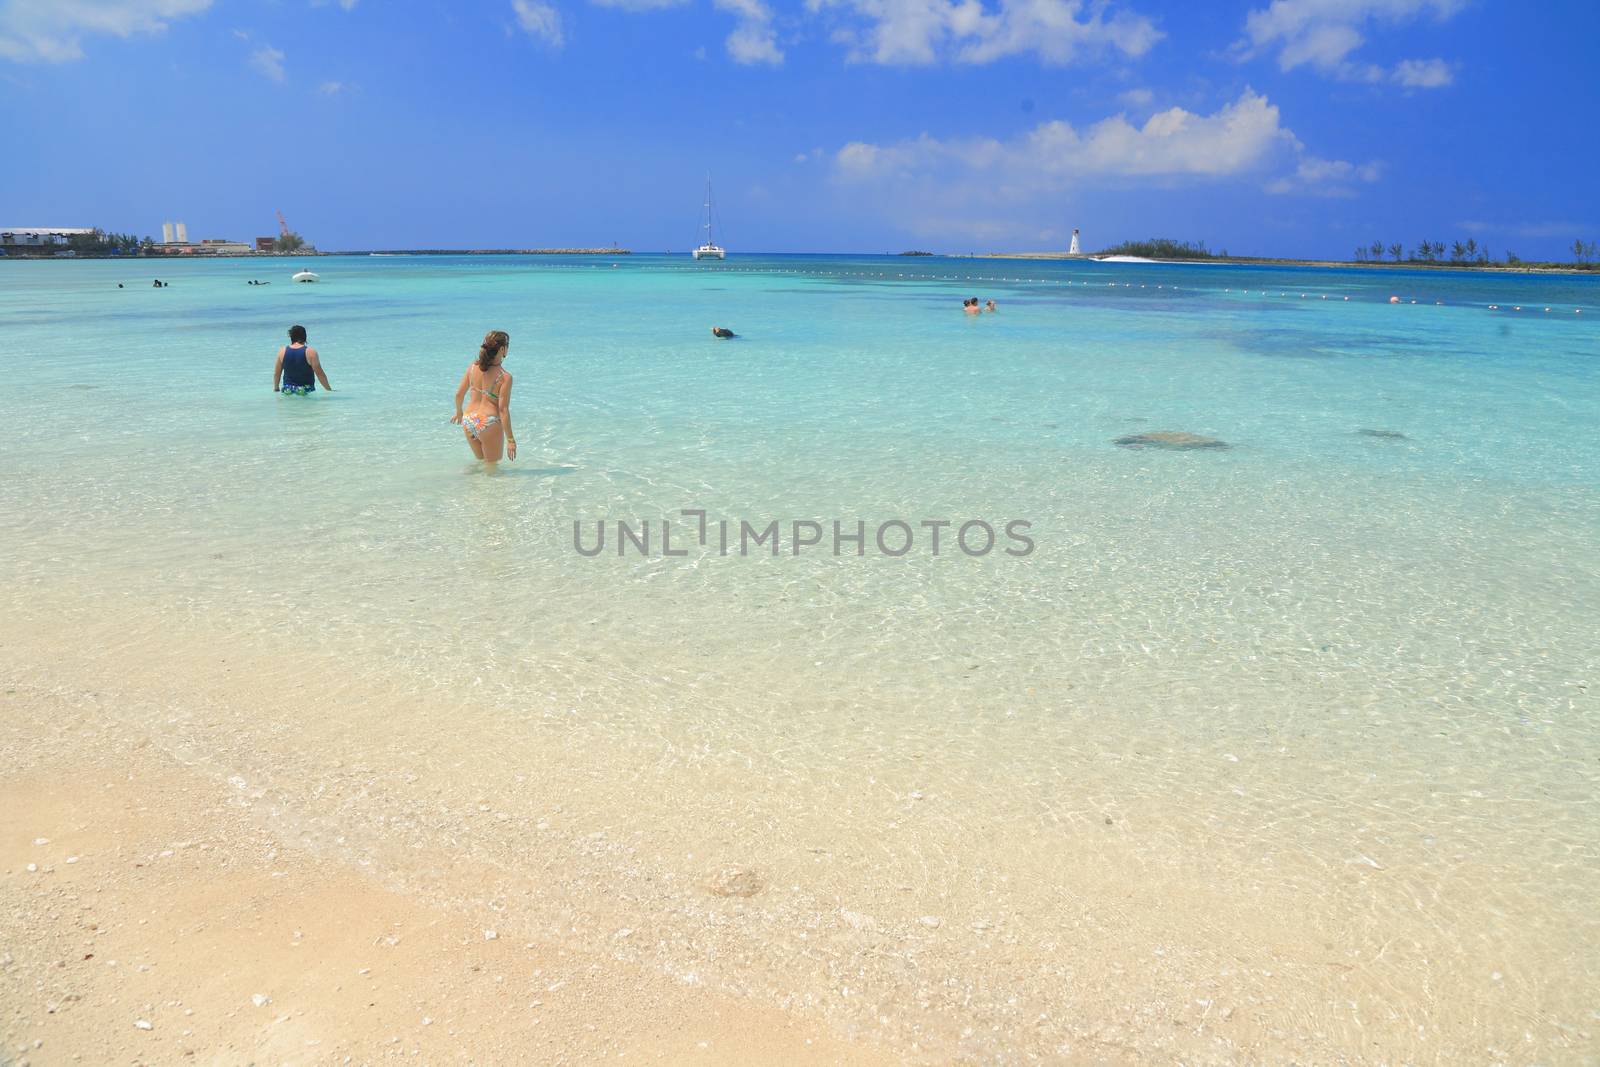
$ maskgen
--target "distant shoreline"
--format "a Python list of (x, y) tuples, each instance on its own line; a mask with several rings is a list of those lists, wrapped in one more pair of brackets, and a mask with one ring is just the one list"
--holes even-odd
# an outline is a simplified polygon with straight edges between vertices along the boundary
[[(1600, 276), (1600, 266), (1470, 263), (1348, 261), (1229, 256), (1190, 259), (1121, 257), (1056, 252), (916, 253), (793, 253), (751, 252), (749, 256), (795, 255), (816, 256), (881, 256), (892, 259), (908, 256), (962, 260), (1010, 260), (1144, 263), (1170, 265), (1301, 267), (1344, 269), (1469, 271), (1495, 273)], [(320, 257), (418, 256), (633, 256), (632, 249), (610, 248), (500, 249), (389, 249), (255, 253), (146, 254), (124, 255), (80, 254), (64, 256), (14, 248), (0, 256), (0, 261), (17, 260), (62, 262), (71, 260), (162, 262), (185, 262), (215, 260), (277, 260)]]
[(62, 261), (67, 260), (106, 260), (162, 262), (199, 261), (222, 259), (270, 260), (338, 256), (468, 255), (632, 255), (631, 249), (611, 248), (499, 249), (386, 249), (329, 251), (311, 250), (291, 252), (250, 252), (169, 254), (165, 253), (121, 255), (82, 253), (58, 256), (58, 251), (35, 251), (31, 249), (9, 248), (0, 256), (0, 260), (13, 259)]
[[(1596, 275), (1600, 269), (1575, 266), (1514, 265), (1490, 263), (1440, 263), (1416, 262), (1338, 261), (1253, 257), (1215, 256), (1207, 258), (1181, 259), (1164, 259), (1123, 257), (1118, 262), (1141, 262), (1166, 265), (1197, 265), (1298, 266), (1324, 268), (1338, 268), (1469, 271), (1504, 273)], [(1065, 260), (1101, 262), (1102, 258), (1095, 255), (1048, 252), (999, 252), (948, 257), (979, 259)]]

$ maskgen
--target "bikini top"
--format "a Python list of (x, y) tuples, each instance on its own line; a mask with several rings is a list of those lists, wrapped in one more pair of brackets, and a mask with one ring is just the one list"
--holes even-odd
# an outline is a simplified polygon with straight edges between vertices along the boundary
[[(498, 394), (480, 385), (481, 386), (473, 386), (474, 389), (488, 398), (498, 401)], [(497, 368), (500, 372), (494, 381), (497, 389), (500, 381), (507, 373), (501, 368)]]

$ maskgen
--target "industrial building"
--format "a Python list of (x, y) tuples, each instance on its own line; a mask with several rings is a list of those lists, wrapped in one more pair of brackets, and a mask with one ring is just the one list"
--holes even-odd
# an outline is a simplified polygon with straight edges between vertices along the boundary
[(175, 242), (158, 246), (154, 251), (159, 254), (176, 255), (226, 255), (249, 254), (257, 251), (251, 245), (224, 239), (204, 239), (196, 244)]
[(70, 237), (88, 235), (94, 232), (93, 228), (8, 228), (0, 232), (0, 247), (39, 248), (54, 245), (65, 245)]
[[(272, 251), (273, 238), (257, 239), (254, 245), (225, 239), (212, 238), (193, 243), (189, 242), (185, 223), (164, 222), (162, 226), (162, 243), (146, 250), (144, 254), (169, 255), (238, 255)], [(71, 255), (66, 248), (70, 238), (93, 235), (97, 230), (85, 227), (40, 228), (32, 227), (16, 227), (0, 230), (0, 256), (9, 248), (35, 255), (53, 250), (57, 256)]]

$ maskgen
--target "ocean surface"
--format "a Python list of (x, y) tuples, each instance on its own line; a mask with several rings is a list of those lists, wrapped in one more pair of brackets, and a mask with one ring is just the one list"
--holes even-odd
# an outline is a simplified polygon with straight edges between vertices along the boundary
[[(737, 254), (716, 265), (675, 257), (348, 257), (172, 262), (0, 262), (0, 570), (9, 674), (145, 725), (162, 746), (243, 789), (264, 821), (414, 891), (474, 907), (444, 873), (464, 855), (516, 885), (485, 905), (656, 968), (817, 1015), (914, 1056), (1504, 1062), (1600, 1062), (1600, 278), (1456, 272)], [(508, 331), (519, 459), (484, 473), (449, 420), (455, 386), (488, 329)], [(270, 392), (273, 357), (292, 322), (306, 325), (335, 391), (297, 399)], [(47, 637), (92, 652), (93, 679), (16, 656)], [(1190, 452), (1118, 446), (1117, 438), (1156, 431), (1195, 432), (1230, 446)], [(974, 519), (997, 532), (993, 551), (970, 556), (954, 539)], [(904, 555), (880, 550), (875, 531), (896, 519), (913, 535)], [(740, 553), (739, 530), (776, 522), (781, 542)], [(617, 521), (652, 532), (648, 551), (617, 551)], [(996, 299), (997, 313), (964, 317), (965, 296)], [(866, 537), (833, 553), (833, 523)]]

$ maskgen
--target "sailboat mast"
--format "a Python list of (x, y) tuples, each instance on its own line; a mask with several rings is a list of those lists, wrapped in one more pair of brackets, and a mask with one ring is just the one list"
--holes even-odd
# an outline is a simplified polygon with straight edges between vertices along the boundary
[(713, 214), (711, 178), (708, 173), (707, 180), (706, 203), (706, 215), (707, 245), (714, 245)]

